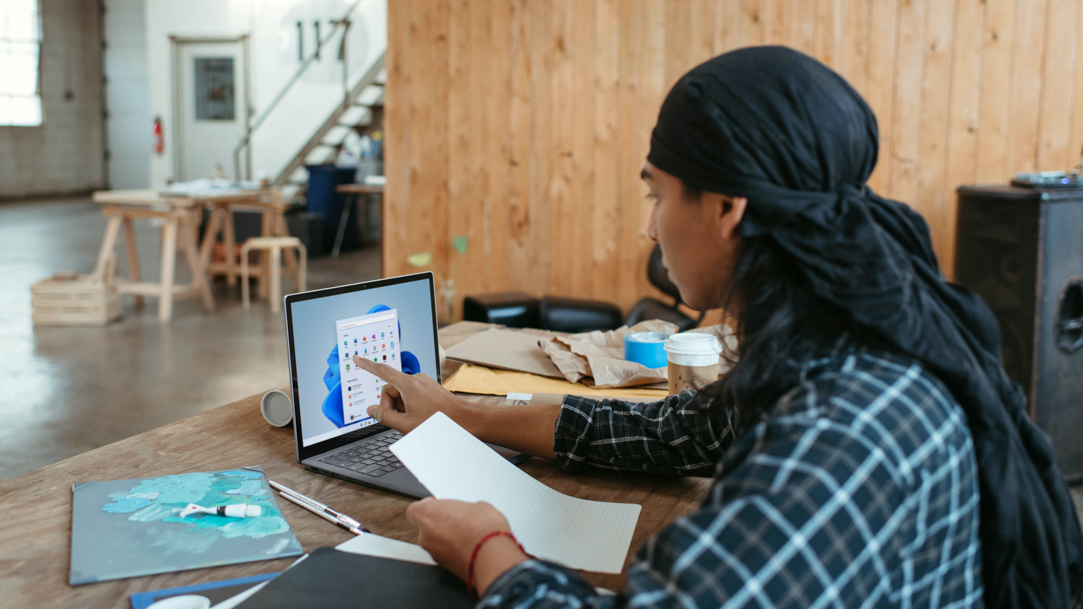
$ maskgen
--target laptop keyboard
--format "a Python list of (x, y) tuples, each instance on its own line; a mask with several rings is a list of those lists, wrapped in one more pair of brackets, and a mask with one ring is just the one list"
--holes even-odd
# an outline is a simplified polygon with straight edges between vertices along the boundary
[(323, 458), (318, 461), (372, 477), (379, 477), (402, 468), (403, 464), (389, 451), (388, 446), (402, 437), (401, 432), (393, 431), (388, 434)]

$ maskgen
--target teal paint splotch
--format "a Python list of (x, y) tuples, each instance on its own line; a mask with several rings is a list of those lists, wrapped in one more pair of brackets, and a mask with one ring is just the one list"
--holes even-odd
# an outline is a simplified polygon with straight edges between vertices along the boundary
[(257, 480), (245, 480), (238, 488), (232, 489), (226, 491), (227, 494), (249, 496), (263, 493), (261, 481)]
[(213, 484), (217, 481), (218, 477), (211, 473), (191, 473), (157, 478), (143, 481), (131, 491), (132, 494), (153, 493), (160, 493), (155, 500), (158, 503), (197, 503), (210, 491)]
[(138, 523), (160, 522), (167, 525), (165, 529), (149, 529), (148, 534), (155, 538), (154, 547), (163, 549), (168, 553), (182, 552), (203, 553), (218, 538), (248, 537), (256, 539), (289, 531), (289, 526), (272, 504), (264, 504), (261, 517), (241, 519), (202, 514), (180, 517), (177, 513), (189, 503), (196, 503), (204, 507), (215, 507), (266, 499), (269, 493), (264, 487), (259, 471), (232, 470), (227, 472), (185, 474), (142, 480), (128, 492), (116, 492), (109, 495), (111, 501), (101, 508), (106, 512), (131, 514), (127, 520)]
[(128, 520), (134, 522), (151, 522), (161, 520), (175, 513), (177, 509), (167, 505), (157, 504), (152, 504), (140, 510), (129, 516)]
[(258, 480), (262, 475), (263, 473), (243, 470), (233, 470), (229, 471), (223, 472), (220, 474), (225, 477), (241, 477), (249, 479)]
[(114, 501), (103, 506), (102, 510), (111, 513), (130, 513), (135, 512), (149, 505), (150, 501), (143, 497), (137, 497), (127, 496), (122, 498), (118, 498)]

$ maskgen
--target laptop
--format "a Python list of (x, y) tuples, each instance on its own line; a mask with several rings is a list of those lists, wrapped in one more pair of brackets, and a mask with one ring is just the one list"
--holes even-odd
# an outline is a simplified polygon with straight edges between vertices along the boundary
[[(290, 379), (293, 399), (295, 440), (298, 462), (308, 470), (415, 498), (431, 495), (387, 448), (403, 435), (377, 422), (366, 413), (369, 406), (379, 403), (385, 383), (373, 375), (358, 369), (352, 357), (364, 357), (410, 374), (423, 373), (441, 382), (433, 274), (428, 272), (288, 295), (284, 298)], [(493, 445), (495, 451), (516, 464), (530, 456)]]

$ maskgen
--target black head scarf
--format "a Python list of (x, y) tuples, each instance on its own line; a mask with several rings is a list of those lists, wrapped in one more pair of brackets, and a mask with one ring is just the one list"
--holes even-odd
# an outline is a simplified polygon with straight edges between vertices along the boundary
[(906, 205), (877, 196), (865, 183), (877, 161), (878, 133), (874, 114), (861, 97), (841, 77), (811, 57), (783, 47), (754, 47), (727, 53), (696, 67), (679, 81), (666, 98), (652, 136), (649, 162), (693, 187), (750, 200), (740, 229), (743, 237), (769, 236), (794, 258), (817, 295), (851, 313), (855, 321), (919, 361), (946, 384), (967, 415), (977, 457), (985, 605), (992, 607), (1071, 607), (1079, 602), (1083, 572), (1083, 538), (1070, 495), (1056, 466), (1049, 438), (1028, 420), (1022, 389), (1006, 377), (999, 356), (1000, 332), (992, 312), (973, 292), (948, 282), (939, 271), (926, 222)]

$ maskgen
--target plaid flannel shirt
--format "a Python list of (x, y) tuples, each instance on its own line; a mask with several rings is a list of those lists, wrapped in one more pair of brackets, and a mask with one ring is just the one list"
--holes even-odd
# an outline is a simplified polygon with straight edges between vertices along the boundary
[(765, 420), (735, 439), (732, 425), (717, 425), (707, 414), (686, 408), (691, 392), (646, 405), (566, 396), (556, 427), (554, 448), (563, 469), (572, 472), (588, 469), (715, 477), (715, 481), (701, 508), (669, 525), (640, 549), (628, 569), (627, 588), (612, 596), (602, 596), (574, 571), (535, 558), (510, 569), (488, 588), (478, 607), (528, 609), (638, 607), (980, 607), (982, 600), (976, 460), (965, 416), (944, 385), (914, 361), (893, 354), (856, 348), (808, 363), (797, 386), (781, 398)]

